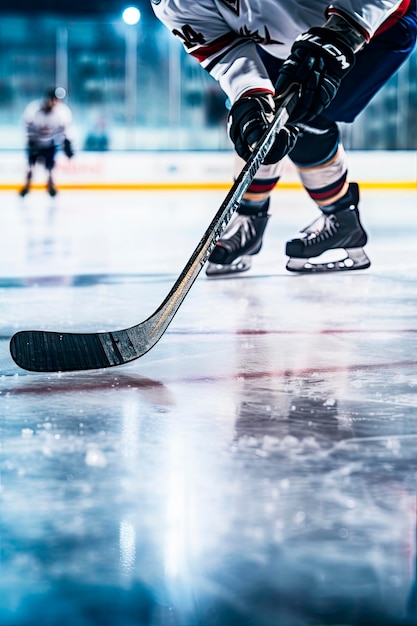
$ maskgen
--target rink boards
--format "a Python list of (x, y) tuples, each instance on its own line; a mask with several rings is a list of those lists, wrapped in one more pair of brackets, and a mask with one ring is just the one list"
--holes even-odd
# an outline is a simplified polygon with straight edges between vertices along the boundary
[[(86, 152), (79, 151), (73, 159), (68, 160), (62, 153), (58, 153), (55, 174), (57, 185), (62, 189), (124, 189), (128, 190), (165, 189), (191, 190), (208, 189), (229, 189), (233, 176), (233, 155), (231, 151), (210, 152)], [(356, 180), (365, 188), (387, 188), (412, 189), (417, 187), (417, 153), (413, 151), (349, 151), (350, 175), (351, 179)], [(0, 151), (0, 191), (18, 189), (23, 183), (26, 168), (25, 151)], [(287, 158), (279, 186), (286, 189), (300, 188), (297, 172), (291, 162)], [(38, 167), (34, 175), (33, 188), (44, 188), (46, 177), (45, 169)]]

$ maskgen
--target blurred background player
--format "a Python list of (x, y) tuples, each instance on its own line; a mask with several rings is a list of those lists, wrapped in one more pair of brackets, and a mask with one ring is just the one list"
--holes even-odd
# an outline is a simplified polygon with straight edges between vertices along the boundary
[(59, 88), (48, 89), (43, 99), (29, 103), (24, 112), (23, 118), (26, 130), (28, 167), (25, 184), (18, 193), (23, 197), (30, 191), (34, 167), (38, 162), (42, 162), (48, 174), (47, 189), (50, 196), (55, 196), (57, 191), (52, 174), (55, 164), (57, 150), (62, 148), (68, 158), (72, 158), (74, 153), (70, 136), (70, 129), (72, 122), (72, 113), (70, 109), (62, 100), (66, 94), (65, 89)]
[[(286, 245), (287, 269), (300, 272), (313, 272), (369, 268), (370, 262), (363, 248), (367, 242), (367, 235), (360, 222), (358, 184), (347, 181), (348, 165), (337, 122), (352, 122), (407, 58), (416, 45), (416, 0), (336, 0), (331, 4), (326, 0), (207, 0), (197, 3), (193, 0), (151, 0), (155, 14), (181, 41), (186, 49), (219, 83), (231, 103), (228, 122), (229, 135), (239, 156), (246, 161), (273, 117), (276, 105), (274, 97), (284, 93), (291, 84), (298, 84), (299, 102), (290, 119), (298, 128), (298, 133), (290, 126), (281, 132), (209, 259), (207, 274), (228, 274), (248, 270), (251, 265), (251, 256), (260, 252), (264, 232), (267, 225), (270, 194), (280, 178), (282, 157), (287, 153), (297, 168), (302, 184), (321, 211), (321, 217)], [(323, 252), (342, 248), (339, 262), (319, 262)], [(237, 174), (243, 166), (241, 161), (236, 168)]]

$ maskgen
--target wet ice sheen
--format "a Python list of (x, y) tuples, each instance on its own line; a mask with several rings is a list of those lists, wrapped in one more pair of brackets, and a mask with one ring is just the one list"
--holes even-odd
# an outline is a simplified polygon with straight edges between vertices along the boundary
[(220, 193), (61, 193), (52, 207), (42, 194), (32, 194), (22, 208), (13, 194), (4, 193), (0, 218), (0, 296), (2, 304), (0, 343), (0, 617), (1, 626), (64, 624), (70, 626), (235, 626), (401, 626), (415, 624), (416, 420), (416, 323), (415, 194), (405, 192), (395, 195), (396, 214), (383, 208), (392, 205), (393, 194), (363, 191), (362, 216), (370, 236), (371, 269), (362, 272), (300, 277), (285, 272), (284, 242), (311, 218), (311, 206), (301, 192), (283, 192), (275, 197), (263, 250), (246, 276), (228, 280), (198, 279), (161, 342), (144, 357), (125, 367), (98, 372), (40, 375), (18, 371), (8, 352), (8, 341), (15, 330), (33, 328), (86, 331), (125, 328), (146, 318), (162, 302), (222, 200)]

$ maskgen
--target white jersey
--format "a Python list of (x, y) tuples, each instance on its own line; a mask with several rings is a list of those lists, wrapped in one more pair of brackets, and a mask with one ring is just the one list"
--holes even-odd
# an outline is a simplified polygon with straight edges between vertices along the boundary
[(351, 23), (369, 40), (383, 23), (408, 0), (336, 0), (329, 7), (329, 0), (151, 0), (155, 14), (182, 42), (187, 52), (196, 58), (200, 63), (219, 83), (232, 102), (251, 89), (265, 89), (273, 92), (273, 87), (256, 49), (257, 44), (276, 58), (285, 59), (290, 53), (291, 47), (297, 36), (314, 26), (322, 26), (330, 14), (339, 14)]
[(70, 109), (65, 103), (57, 102), (49, 112), (43, 110), (43, 101), (35, 101), (28, 104), (23, 115), (28, 140), (33, 141), (41, 147), (59, 146), (63, 143), (64, 139), (71, 139), (70, 134), (70, 129), (72, 121), (72, 114)]

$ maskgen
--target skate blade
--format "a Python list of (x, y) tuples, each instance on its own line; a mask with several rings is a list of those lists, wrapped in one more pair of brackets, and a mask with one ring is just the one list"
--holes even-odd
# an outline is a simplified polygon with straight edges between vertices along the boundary
[(225, 265), (208, 262), (206, 270), (206, 276), (223, 276), (232, 275), (243, 272), (248, 271), (251, 267), (251, 257), (247, 255), (247, 256), (238, 257), (232, 264)]
[(339, 249), (345, 256), (336, 260), (325, 260), (330, 252), (333, 256), (338, 250), (327, 251), (318, 257), (306, 259), (291, 257), (286, 265), (286, 269), (293, 272), (306, 273), (319, 273), (339, 271), (349, 271), (370, 268), (371, 262), (362, 248), (348, 248), (344, 249)]

